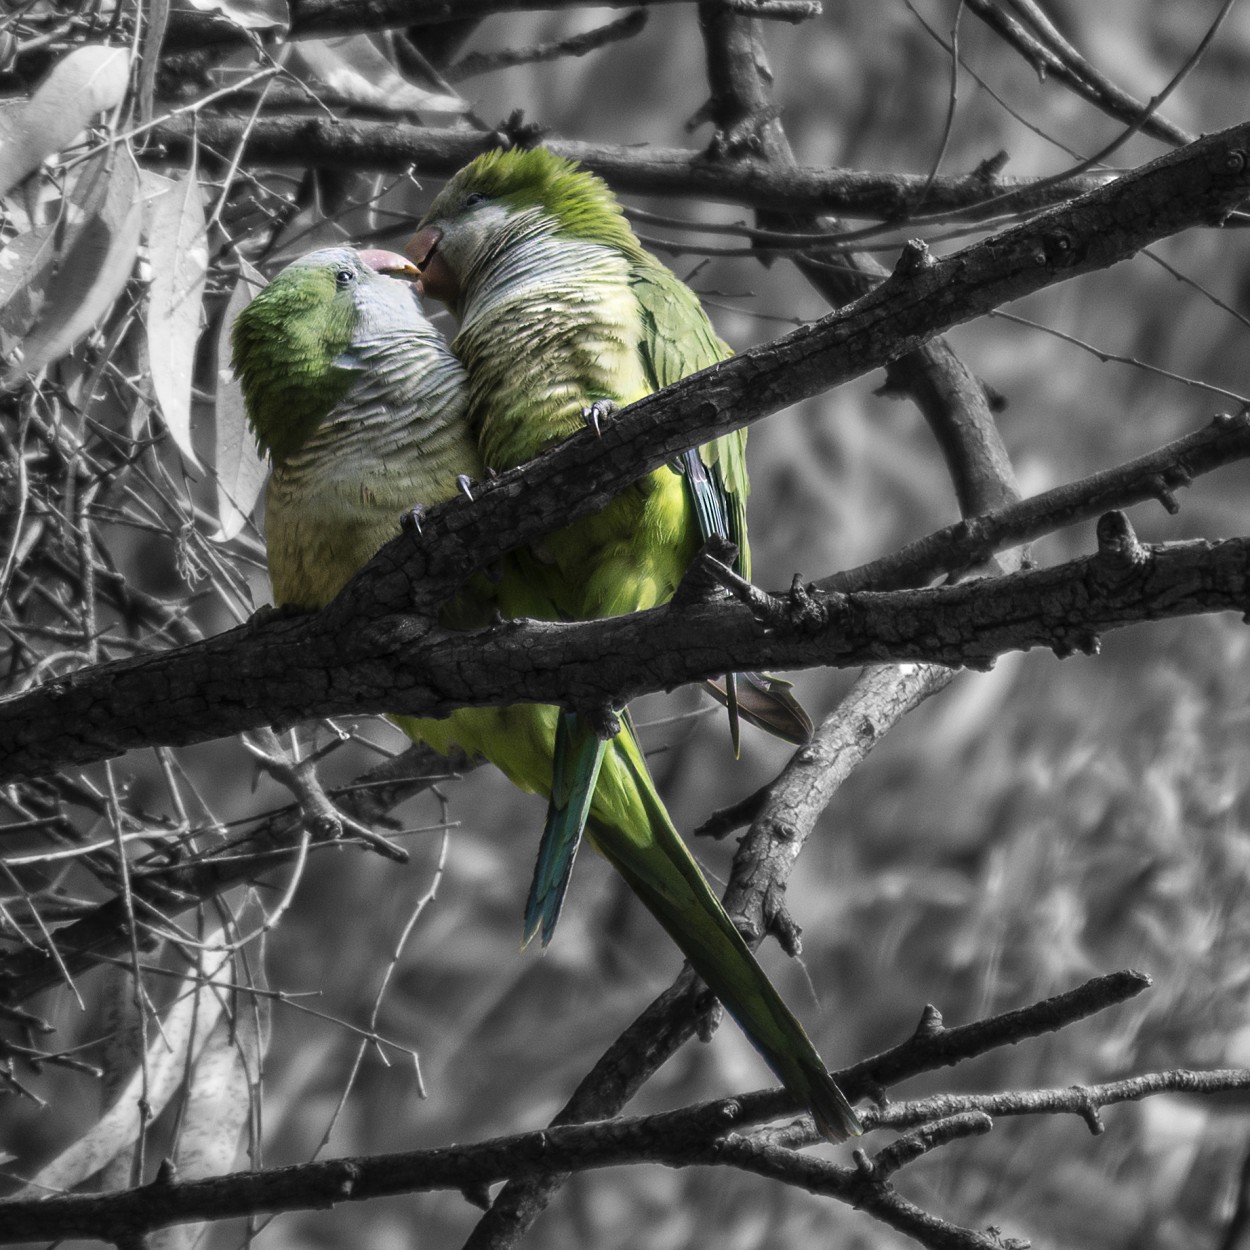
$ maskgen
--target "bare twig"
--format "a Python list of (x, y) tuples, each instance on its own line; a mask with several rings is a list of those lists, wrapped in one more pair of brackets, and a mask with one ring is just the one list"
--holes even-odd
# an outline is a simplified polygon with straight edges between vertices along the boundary
[(473, 76), (518, 65), (540, 63), (570, 57), (579, 57), (615, 42), (630, 38), (645, 27), (648, 15), (645, 9), (640, 9), (586, 32), (529, 48), (509, 49), (488, 53), (469, 52), (444, 71), (446, 82), (455, 83)]

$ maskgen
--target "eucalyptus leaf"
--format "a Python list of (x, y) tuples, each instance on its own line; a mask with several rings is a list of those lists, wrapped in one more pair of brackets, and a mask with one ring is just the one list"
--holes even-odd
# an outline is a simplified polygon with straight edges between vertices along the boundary
[(153, 203), (149, 232), (149, 253), (152, 272), (146, 324), (152, 384), (168, 430), (185, 459), (198, 465), (191, 438), (191, 405), (193, 372), (200, 331), (203, 297), (209, 258), (205, 215), (197, 173), (193, 166)]
[(102, 45), (86, 45), (67, 54), (53, 68), (24, 106), (0, 112), (0, 196), (34, 171), (48, 157), (59, 152), (80, 134), (97, 114), (122, 102), (129, 80), (130, 58), (127, 49)]

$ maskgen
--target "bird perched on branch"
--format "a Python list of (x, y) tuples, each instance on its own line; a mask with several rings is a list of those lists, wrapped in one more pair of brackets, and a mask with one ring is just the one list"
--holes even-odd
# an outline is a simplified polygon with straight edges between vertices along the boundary
[[(483, 154), (457, 173), (435, 200), (406, 250), (421, 271), (423, 290), (448, 304), (462, 324), (453, 346), (469, 373), (469, 414), (484, 461), (493, 468), (510, 468), (633, 401), (732, 354), (716, 334), (693, 291), (640, 246), (608, 186), (575, 163), (536, 148)], [(589, 619), (646, 609), (669, 600), (700, 545), (714, 534), (738, 547), (737, 573), (751, 577), (746, 525), (745, 431), (738, 431), (685, 453), (678, 464), (640, 477), (603, 508), (514, 555), (522, 578), (546, 591), (561, 619)], [(567, 711), (559, 723), (552, 800), (526, 917), (527, 936), (541, 928), (545, 943), (555, 926), (606, 743), (586, 715)], [(739, 715), (794, 743), (807, 741), (812, 724), (784, 681), (759, 674), (728, 675), (723, 686), (736, 753)]]
[[(454, 346), (469, 373), (469, 418), (487, 466), (510, 468), (589, 425), (596, 428), (618, 408), (729, 356), (691, 289), (641, 247), (610, 190), (600, 179), (543, 149), (485, 153), (460, 171), (438, 195), (405, 251), (421, 270), (423, 289), (448, 304), (461, 322)], [(737, 572), (749, 579), (751, 566), (746, 527), (745, 432), (739, 431), (685, 453), (677, 464), (642, 476), (601, 510), (512, 555), (521, 578), (547, 592), (558, 618), (586, 619), (643, 610), (669, 600), (701, 544), (715, 534), (738, 548)], [(558, 721), (551, 803), (526, 913), (526, 933), (551, 938), (607, 743), (587, 714), (567, 710)], [(758, 674), (728, 675), (723, 686), (736, 752), (739, 715), (794, 743), (806, 741), (812, 725), (785, 682)]]
[[(331, 248), (312, 253), (284, 269), (238, 317), (233, 330), (233, 356), (253, 432), (274, 466), (267, 490), (266, 542), (276, 603), (309, 609), (327, 604), (381, 545), (398, 534), (403, 513), (453, 496), (460, 476), (480, 476), (480, 457), (466, 419), (466, 372), (423, 314), (413, 288), (395, 277), (412, 277), (414, 267), (394, 253)], [(819, 1056), (733, 926), (673, 827), (655, 791), (636, 741), (626, 727), (607, 745), (589, 806), (591, 838), (685, 953), (792, 1093), (811, 1108), (823, 1132), (837, 1141), (858, 1129), (853, 1113), (825, 1070)], [(443, 719), (395, 717), (401, 729), (445, 752), (453, 745), (492, 761), (518, 786), (550, 797), (559, 710), (550, 705), (462, 709)], [(471, 581), (445, 611), (442, 623), (461, 629), (486, 624), (496, 609), (508, 615), (554, 616), (547, 594), (509, 568), (497, 584)]]

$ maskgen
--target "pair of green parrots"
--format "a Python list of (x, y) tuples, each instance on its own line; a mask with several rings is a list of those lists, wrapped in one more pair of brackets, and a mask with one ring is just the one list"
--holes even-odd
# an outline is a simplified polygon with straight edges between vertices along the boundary
[[(536, 149), (486, 153), (459, 172), (438, 196), (407, 249), (412, 261), (388, 252), (325, 248), (290, 265), (239, 315), (233, 330), (234, 362), (255, 436), (274, 466), (267, 490), (266, 538), (275, 601), (291, 607), (323, 607), (399, 528), (401, 515), (452, 497), (464, 480), (523, 463), (617, 405), (627, 404), (729, 355), (691, 290), (640, 247), (607, 185), (575, 164)], [(835, 1142), (860, 1131), (857, 1119), (801, 1027), (757, 963), (679, 837), (654, 787), (627, 717), (615, 739), (602, 741), (584, 716), (543, 705), (463, 709), (444, 719), (394, 718), (404, 731), (444, 752), (454, 746), (494, 762), (519, 788), (549, 797), (549, 814), (525, 916), (525, 938), (552, 934), (583, 828), (670, 935), (793, 1095), (810, 1108), (821, 1131)], [(738, 544), (742, 575), (751, 576), (745, 524), (745, 433), (739, 432), (703, 446), (627, 487), (607, 507), (507, 556), (499, 581), (472, 581), (444, 612), (444, 624), (461, 629), (486, 624), (496, 615), (582, 620), (637, 611), (667, 601), (705, 537), (718, 533)], [(799, 741), (811, 727), (783, 683), (750, 674), (724, 683), (736, 744), (737, 714)], [(450, 348), (427, 321), (410, 281), (419, 274), (422, 289), (450, 306), (461, 326)]]

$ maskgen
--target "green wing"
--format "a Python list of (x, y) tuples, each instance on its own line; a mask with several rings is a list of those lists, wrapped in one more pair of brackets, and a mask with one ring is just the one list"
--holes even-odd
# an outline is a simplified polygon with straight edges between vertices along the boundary
[[(648, 380), (658, 390), (732, 355), (731, 348), (718, 337), (695, 294), (670, 271), (640, 250), (631, 269), (631, 282), (640, 307), (643, 335), (639, 348)], [(682, 454), (681, 470), (703, 542), (714, 534), (732, 541), (739, 550), (735, 570), (749, 581), (752, 567), (746, 522), (746, 500), (750, 489), (745, 457), (746, 429), (738, 430)], [(805, 743), (811, 736), (813, 725), (786, 681), (767, 674), (745, 673), (706, 683), (709, 690), (728, 707), (735, 755), (739, 749), (739, 716), (766, 731), (795, 744)]]
[[(554, 754), (554, 774), (546, 822), (525, 912), (525, 941), (540, 931), (545, 946), (554, 932), (607, 744), (600, 742), (584, 719), (567, 712), (560, 716)], [(666, 268), (640, 249), (631, 255), (630, 284), (638, 304), (641, 333), (638, 348), (648, 386), (656, 391), (733, 354), (718, 336), (694, 293)], [(745, 459), (746, 430), (739, 430), (684, 453), (679, 468), (702, 541), (717, 534), (738, 547), (737, 571), (749, 579), (751, 564), (746, 525), (746, 499), (749, 488)], [(707, 683), (713, 694), (728, 706), (735, 755), (739, 748), (739, 717), (786, 740), (800, 744), (810, 738), (812, 724), (784, 681), (765, 675), (746, 673)]]
[[(641, 311), (642, 338), (639, 348), (648, 379), (656, 391), (732, 355), (730, 347), (717, 336), (695, 294), (666, 268), (642, 252), (632, 268), (631, 283)], [(749, 579), (751, 566), (746, 526), (746, 500), (749, 488), (745, 459), (746, 430), (738, 430), (685, 453), (682, 467), (703, 540), (715, 534), (734, 542), (740, 551), (736, 570)]]

